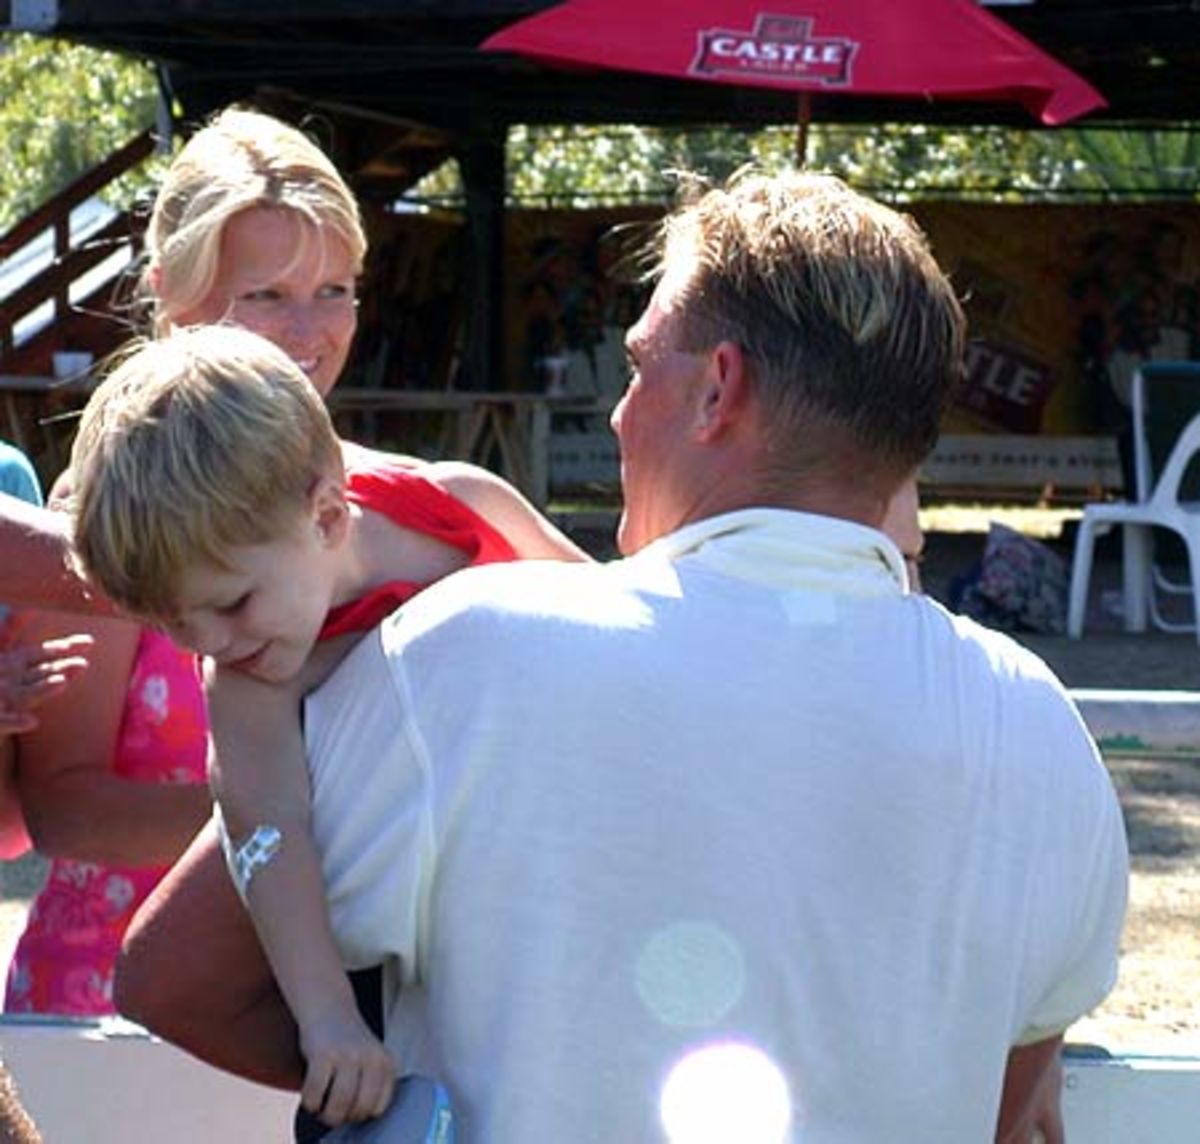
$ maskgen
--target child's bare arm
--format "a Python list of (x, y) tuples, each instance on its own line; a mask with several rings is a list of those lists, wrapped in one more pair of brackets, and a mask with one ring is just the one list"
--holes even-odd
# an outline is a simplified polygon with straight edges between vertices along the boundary
[(209, 774), (235, 856), (248, 843), (266, 859), (243, 871), (243, 894), (281, 989), (297, 1021), (307, 1071), (301, 1097), (306, 1108), (332, 1124), (379, 1115), (389, 1101), (396, 1069), (384, 1046), (371, 1034), (359, 1014), (330, 929), (319, 860), (310, 831), (310, 794), (299, 715), (303, 679), (283, 685), (268, 684), (236, 672), (209, 669), (208, 692), (213, 743)]
[(11, 860), (19, 857), (28, 851), (31, 845), (15, 782), (16, 755), (14, 737), (0, 731), (0, 860)]

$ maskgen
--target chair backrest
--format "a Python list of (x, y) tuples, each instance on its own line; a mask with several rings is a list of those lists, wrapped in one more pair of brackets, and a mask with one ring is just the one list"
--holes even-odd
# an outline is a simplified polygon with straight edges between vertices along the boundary
[[(1148, 499), (1183, 429), (1200, 411), (1200, 361), (1144, 363), (1133, 376), (1131, 399), (1133, 424), (1136, 497), (1140, 502)], [(1200, 463), (1186, 472), (1179, 493), (1179, 500), (1200, 500)]]
[(1150, 497), (1150, 503), (1163, 512), (1173, 509), (1182, 501), (1189, 501), (1198, 499), (1188, 494), (1185, 482), (1190, 473), (1194, 473), (1194, 465), (1200, 457), (1200, 411), (1184, 427), (1176, 441)]

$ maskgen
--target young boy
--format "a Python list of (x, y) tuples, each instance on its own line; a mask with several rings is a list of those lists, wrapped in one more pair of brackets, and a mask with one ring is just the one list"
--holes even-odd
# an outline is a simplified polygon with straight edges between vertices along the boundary
[[(307, 1068), (301, 1101), (331, 1125), (379, 1115), (390, 1100), (396, 1066), (357, 1013), (326, 913), (319, 860), (309, 830), (310, 807), (299, 715), (300, 700), (346, 652), (346, 641), (329, 637), (367, 629), (426, 584), (456, 568), (520, 555), (490, 523), (429, 478), (440, 467), (357, 451), (350, 470), (321, 398), (287, 356), (265, 340), (232, 327), (202, 327), (143, 345), (97, 388), (83, 415), (71, 459), (73, 542), (83, 573), (119, 606), (204, 656), (211, 732), (210, 779), (220, 812), (230, 866), (297, 1023)], [(584, 557), (564, 544), (562, 558)]]

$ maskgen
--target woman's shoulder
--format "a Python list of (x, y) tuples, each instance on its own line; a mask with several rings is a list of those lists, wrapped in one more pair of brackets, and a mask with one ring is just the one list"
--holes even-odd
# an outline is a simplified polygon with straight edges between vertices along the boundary
[(343, 439), (341, 443), (343, 462), (348, 472), (365, 470), (394, 469), (423, 473), (431, 464), (412, 455), (382, 451)]
[(512, 495), (516, 492), (509, 483), (496, 474), (480, 466), (466, 461), (448, 460), (423, 462), (421, 473), (429, 480), (462, 499), (470, 500), (472, 495)]
[(368, 503), (379, 499), (388, 500), (400, 494), (418, 497), (422, 502), (446, 505), (450, 502), (472, 507), (481, 495), (486, 496), (485, 483), (462, 469), (490, 475), (474, 466), (449, 462), (432, 462), (408, 455), (384, 452), (351, 444), (343, 450), (348, 494), (353, 498)]

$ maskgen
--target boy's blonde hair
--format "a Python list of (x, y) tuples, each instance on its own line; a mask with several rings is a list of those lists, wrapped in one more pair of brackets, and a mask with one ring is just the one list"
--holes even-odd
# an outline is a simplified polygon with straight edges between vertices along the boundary
[(265, 113), (235, 107), (224, 110), (192, 136), (169, 167), (154, 204), (145, 239), (148, 258), (139, 293), (150, 305), (155, 333), (163, 334), (170, 327), (173, 315), (188, 314), (210, 294), (218, 272), (221, 239), (231, 218), (255, 206), (293, 211), (315, 232), (329, 230), (344, 242), (354, 261), (356, 273), (361, 271), (368, 246), (356, 198), (330, 159), (301, 131)]
[(182, 330), (135, 347), (96, 390), (84, 410), (72, 452), (69, 472), (74, 552), (83, 574), (124, 610), (152, 620), (170, 620), (182, 574), (200, 562), (223, 566), (230, 547), (273, 542), (295, 527), (319, 478), (344, 479), (340, 445), (323, 401), (303, 373), (284, 352), (262, 337), (231, 326), (208, 326)]

